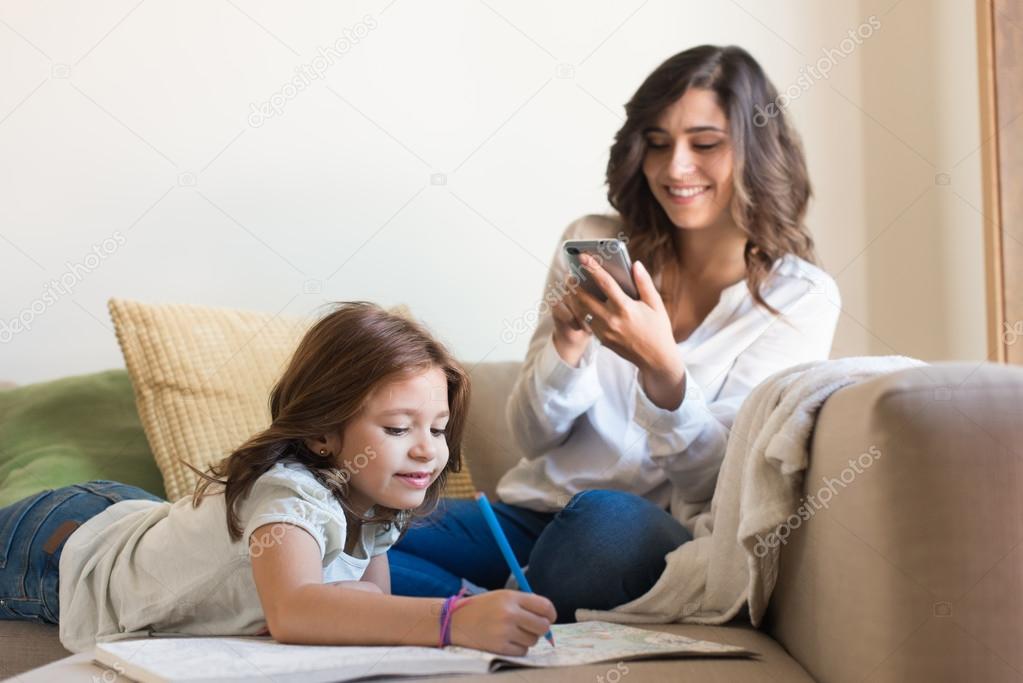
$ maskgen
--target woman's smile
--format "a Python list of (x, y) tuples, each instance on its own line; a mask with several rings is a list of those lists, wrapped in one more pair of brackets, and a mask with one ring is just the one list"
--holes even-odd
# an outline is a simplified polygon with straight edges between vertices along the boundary
[(708, 194), (710, 189), (710, 185), (695, 185), (675, 186), (667, 185), (663, 187), (668, 195), (667, 200), (674, 204), (685, 205), (692, 204), (698, 201)]

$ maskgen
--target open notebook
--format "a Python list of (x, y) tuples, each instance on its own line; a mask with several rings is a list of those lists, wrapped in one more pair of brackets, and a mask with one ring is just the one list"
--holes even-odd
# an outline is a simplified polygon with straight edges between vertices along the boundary
[(552, 626), (557, 648), (542, 639), (523, 657), (502, 656), (460, 647), (438, 648), (393, 646), (358, 647), (287, 645), (278, 643), (268, 637), (218, 637), (148, 638), (117, 641), (95, 645), (94, 659), (123, 675), (144, 683), (271, 680), (277, 682), (297, 681), (308, 682), (350, 681), (373, 677), (485, 673), (508, 667), (556, 667), (652, 658), (691, 657), (741, 657), (756, 654), (742, 648), (603, 622), (584, 622)]

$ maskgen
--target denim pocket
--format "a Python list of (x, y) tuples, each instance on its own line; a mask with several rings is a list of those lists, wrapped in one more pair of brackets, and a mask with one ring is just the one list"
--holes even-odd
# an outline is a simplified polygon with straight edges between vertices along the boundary
[(0, 510), (0, 569), (5, 569), (12, 561), (13, 554), (17, 551), (22, 551), (25, 555), (24, 559), (27, 564), (30, 547), (35, 541), (40, 529), (55, 509), (80, 492), (73, 486), (52, 489), (39, 493)]
[[(49, 490), (26, 498), (0, 510), (0, 569), (6, 568), (15, 542), (15, 536), (23, 522), (28, 516), (33, 507), (53, 490)], [(22, 538), (24, 542), (24, 534), (19, 534)]]

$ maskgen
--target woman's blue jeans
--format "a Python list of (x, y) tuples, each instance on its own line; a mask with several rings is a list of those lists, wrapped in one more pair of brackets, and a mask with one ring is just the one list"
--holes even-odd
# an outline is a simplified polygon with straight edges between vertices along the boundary
[(163, 500), (137, 487), (110, 481), (97, 480), (42, 492), (0, 509), (0, 620), (23, 620), (59, 624), (59, 561), (66, 540), (75, 529), (116, 502), (132, 499)]
[[(498, 502), (492, 505), (520, 565), (528, 565), (526, 576), (533, 590), (553, 601), (560, 623), (573, 621), (576, 608), (607, 610), (641, 596), (653, 586), (665, 568), (665, 555), (692, 538), (690, 532), (664, 510), (635, 494), (609, 490), (588, 490), (575, 495), (559, 513), (541, 513)], [(488, 590), (505, 587), (510, 571), (475, 501), (446, 499), (431, 516), (411, 528), (405, 537), (388, 552), (393, 593), (397, 595), (443, 597), (459, 592), (463, 579)]]

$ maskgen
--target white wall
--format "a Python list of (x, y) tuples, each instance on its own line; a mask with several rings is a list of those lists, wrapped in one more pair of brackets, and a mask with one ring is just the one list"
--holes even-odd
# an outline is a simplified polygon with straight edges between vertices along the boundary
[[(408, 304), (467, 361), (521, 358), (528, 334), (506, 341), (501, 332), (537, 304), (548, 259), (565, 224), (584, 213), (606, 210), (602, 169), (625, 102), (648, 72), (669, 55), (699, 43), (735, 43), (753, 52), (781, 90), (799, 81), (801, 71), (875, 14), (881, 27), (835, 63), (828, 78), (813, 81), (788, 105), (806, 145), (816, 196), (809, 218), (825, 268), (837, 275), (845, 303), (833, 354), (906, 353), (927, 358), (981, 358), (984, 353), (981, 220), (950, 189), (980, 206), (977, 155), (948, 171), (954, 162), (979, 145), (972, 1), (901, 0), (843, 2), (613, 2), (515, 3), (510, 1), (277, 3), (242, 0), (19, 2), (0, 8), (0, 145), (0, 377), (22, 383), (123, 365), (104, 305), (111, 295), (153, 302), (188, 302), (305, 315), (327, 300), (362, 299)], [(251, 107), (276, 95), (301, 70), (311, 86), (285, 98), (280, 112), (261, 121)], [(317, 58), (317, 49), (356, 35), (332, 63)], [(31, 321), (29, 331), (11, 332), (17, 318)], [(938, 172), (950, 172), (951, 185), (933, 185)], [(904, 212), (926, 182), (929, 194)], [(60, 292), (50, 282), (63, 278), (73, 286)], [(327, 66), (321, 78), (309, 78), (309, 69)]]
[[(862, 58), (863, 107), (870, 115), (862, 117), (866, 177), (865, 214), (870, 247), (866, 255), (872, 354), (903, 353), (929, 359), (976, 360), (986, 356), (981, 154), (975, 8), (971, 0), (902, 0), (885, 18), (885, 28)], [(892, 0), (865, 0), (864, 12), (882, 15)]]

